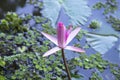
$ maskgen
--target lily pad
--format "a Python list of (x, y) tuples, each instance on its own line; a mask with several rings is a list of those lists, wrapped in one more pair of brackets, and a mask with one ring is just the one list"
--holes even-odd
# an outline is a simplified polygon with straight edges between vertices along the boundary
[(77, 1), (71, 0), (43, 0), (43, 4), (44, 8), (42, 11), (43, 16), (44, 16), (51, 20), (52, 26), (54, 27), (57, 22), (58, 17), (59, 19), (60, 12), (62, 8), (65, 10), (65, 14), (70, 18), (69, 21), (71, 23), (74, 25), (82, 24), (86, 23), (84, 22), (87, 21), (87, 17), (89, 17), (91, 13), (91, 9), (87, 6), (87, 0), (75, 0)]
[(72, 23), (73, 25), (80, 24), (78, 23), (83, 24), (84, 24), (85, 21), (87, 21), (87, 17), (91, 15), (91, 10), (90, 9), (87, 5), (87, 0), (75, 0), (77, 1), (73, 0), (65, 0), (63, 6), (66, 12), (66, 14), (70, 17), (69, 21), (70, 19), (70, 23)]
[(44, 9), (42, 11), (43, 16), (44, 16), (50, 19), (53, 27), (54, 27), (56, 22), (59, 15), (59, 12), (61, 8), (60, 2), (59, 4), (58, 0), (43, 0), (44, 5), (43, 3)]
[(85, 34), (87, 35), (86, 39), (89, 45), (98, 52), (102, 54), (104, 54), (110, 49), (114, 46), (115, 42), (119, 39), (117, 37), (110, 35), (105, 35), (97, 34), (87, 33), (89, 34)]

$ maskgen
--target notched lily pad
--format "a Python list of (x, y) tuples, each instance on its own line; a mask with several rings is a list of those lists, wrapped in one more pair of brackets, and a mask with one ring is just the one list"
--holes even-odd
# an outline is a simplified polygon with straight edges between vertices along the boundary
[(87, 35), (86, 33), (86, 38), (87, 42), (91, 47), (97, 51), (102, 54), (106, 53), (107, 51), (115, 45), (115, 42), (119, 39), (117, 37), (110, 35), (104, 35), (96, 34), (88, 33)]
[(62, 7), (65, 11), (65, 14), (70, 18), (69, 21), (71, 23), (74, 25), (82, 24), (86, 23), (84, 22), (87, 21), (87, 16), (88, 18), (91, 14), (91, 10), (87, 5), (87, 1), (85, 0), (75, 0), (77, 1), (71, 0), (43, 0), (43, 5), (44, 7), (42, 11), (43, 16), (44, 16), (50, 19), (53, 27), (54, 27), (57, 22), (57, 20), (59, 17), (60, 13), (59, 13), (61, 10)]
[(59, 10), (60, 12), (61, 7), (58, 1), (56, 0), (43, 0), (44, 5), (43, 3), (44, 8), (41, 13), (42, 13), (42, 15), (50, 19), (53, 27), (55, 27), (55, 24), (59, 15)]

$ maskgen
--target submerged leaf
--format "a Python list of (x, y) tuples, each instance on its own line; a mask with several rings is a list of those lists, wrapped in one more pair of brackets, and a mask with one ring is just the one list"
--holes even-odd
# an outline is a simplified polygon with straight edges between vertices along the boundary
[(87, 0), (65, 0), (63, 6), (66, 12), (66, 14), (70, 17), (69, 21), (70, 19), (70, 23), (72, 23), (73, 25), (80, 24), (78, 23), (83, 24), (84, 24), (85, 21), (87, 21), (87, 16), (88, 18), (91, 14), (91, 11), (89, 7), (87, 5)]
[(70, 19), (69, 18), (69, 22), (73, 24), (73, 25), (84, 24), (85, 21), (87, 21), (87, 17), (89, 17), (91, 13), (91, 9), (87, 6), (87, 0), (75, 0), (77, 1), (71, 0), (43, 0), (44, 9), (42, 11), (43, 16), (44, 16), (50, 19), (53, 27), (54, 27), (57, 22), (57, 20), (59, 17), (61, 9), (62, 7), (65, 11), (65, 15), (66, 13), (67, 15)]
[(102, 54), (105, 54), (109, 49), (113, 47), (115, 43), (118, 39), (118, 38), (114, 36), (110, 36), (108, 35), (107, 37), (107, 35), (93, 34), (89, 33), (88, 35), (87, 33), (87, 38), (86, 39), (88, 43), (91, 47), (97, 51)]
[(59, 15), (59, 10), (60, 12), (61, 7), (58, 1), (56, 0), (43, 0), (44, 5), (43, 3), (44, 9), (42, 11), (43, 16), (44, 16), (50, 19), (53, 27), (55, 27), (55, 24)]

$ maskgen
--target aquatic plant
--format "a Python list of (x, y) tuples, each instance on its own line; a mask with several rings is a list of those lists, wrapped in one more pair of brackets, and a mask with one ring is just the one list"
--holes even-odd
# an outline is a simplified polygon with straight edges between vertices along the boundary
[[(52, 79), (57, 80), (64, 80), (67, 76), (64, 70), (65, 70), (65, 68), (62, 61), (60, 52), (55, 52), (58, 54), (56, 55), (52, 55), (46, 58), (44, 58), (42, 57), (43, 53), (44, 53), (54, 46), (50, 41), (45, 39), (39, 32), (33, 29), (31, 31), (31, 29), (24, 33), (19, 33), (15, 35), (10, 34), (10, 35), (4, 33), (0, 33), (0, 43), (1, 41), (0, 47), (1, 45), (0, 53), (2, 58), (0, 59), (2, 63), (1, 63), (0, 68), (1, 72), (0, 75), (0, 79), (6, 80), (10, 80), (10, 79), (14, 80), (16, 79), (23, 80), (21, 79), (34, 80), (32, 79), (41, 80), (48, 80)], [(83, 70), (92, 70), (96, 68), (101, 73), (107, 69), (108, 69), (109, 64), (107, 60), (102, 59), (102, 55), (98, 54), (93, 54), (89, 56), (85, 54), (81, 54), (81, 55), (76, 57), (71, 60), (67, 60), (69, 68), (71, 73), (72, 79), (79, 80), (82, 78), (84, 79), (86, 76), (83, 75), (85, 74), (79, 74), (78, 69), (75, 68), (78, 67), (85, 69)], [(42, 24), (43, 31), (52, 35), (53, 35), (56, 33), (55, 29), (50, 27), (50, 22)], [(114, 63), (111, 63), (112, 66), (111, 73), (114, 72), (115, 76), (115, 78), (119, 80), (119, 70), (116, 69), (115, 65), (112, 65)], [(94, 76), (94, 79), (98, 79), (99, 74), (96, 74), (95, 76), (90, 73), (90, 77), (88, 74), (87, 78), (92, 78), (92, 76)], [(2, 66), (2, 69), (1, 66), (2, 64), (4, 65), (5, 62), (5, 66)], [(118, 65), (117, 69), (119, 67)], [(4, 51), (6, 52), (3, 52)]]
[(6, 78), (5, 79), (3, 68), (5, 65), (6, 64), (2, 57), (0, 55), (0, 78), (1, 80), (5, 80)]
[[(91, 73), (91, 77), (89, 77), (90, 80), (94, 80), (95, 78), (95, 80), (100, 79), (98, 80), (103, 80), (102, 72), (103, 73), (107, 68), (108, 70), (108, 66), (112, 75), (113, 73), (114, 77), (114, 78), (111, 79), (119, 80), (120, 76), (120, 69), (119, 65), (115, 64), (112, 63), (108, 61), (103, 59), (101, 54), (99, 53), (95, 53), (97, 54), (93, 54), (89, 56), (85, 55), (87, 54), (82, 54), (78, 57), (76, 57), (69, 62), (69, 64), (73, 65), (74, 67), (77, 66), (78, 66), (87, 70), (92, 70)], [(109, 80), (112, 78), (110, 77), (106, 78)]]
[[(100, 1), (93, 6), (95, 8), (99, 10), (101, 16), (101, 20), (100, 18), (96, 18), (99, 20), (103, 21), (104, 22), (103, 23), (98, 31), (97, 30), (93, 32), (92, 31), (93, 35), (87, 36), (87, 39), (88, 43), (92, 48), (100, 53), (103, 53), (104, 54), (108, 52), (112, 47), (113, 46), (117, 44), (115, 43), (117, 43), (119, 39), (118, 38), (120, 37), (119, 33), (120, 29), (120, 25), (119, 23), (120, 21), (118, 17), (117, 19), (118, 15), (117, 13), (119, 13), (119, 1), (117, 0), (107, 0), (103, 1)], [(110, 43), (108, 45), (108, 42), (105, 42), (107, 41), (107, 38), (110, 38), (108, 39)], [(105, 35), (107, 37), (106, 40), (106, 41), (105, 41), (105, 37), (104, 39)], [(97, 36), (99, 36), (99, 39), (97, 39)], [(102, 16), (101, 13), (105, 14)], [(106, 21), (105, 23), (104, 21), (105, 19)], [(104, 43), (107, 45), (102, 44)], [(89, 33), (87, 34), (89, 35)], [(101, 40), (100, 38), (101, 36)], [(103, 18), (104, 17), (106, 18)], [(110, 44), (112, 45), (109, 45)], [(118, 45), (119, 47), (119, 44)], [(107, 47), (108, 46), (110, 47)], [(117, 49), (118, 51), (118, 48)]]
[[(86, 38), (87, 42), (91, 47), (97, 51), (102, 54), (105, 54), (111, 47), (112, 49), (112, 45), (113, 47), (116, 41), (117, 43), (118, 38), (116, 36), (110, 35), (106, 35), (91, 33), (87, 33), (86, 35), (87, 37)], [(109, 42), (108, 43), (108, 41), (109, 41)], [(103, 43), (104, 43), (104, 44), (103, 45)]]
[[(46, 58), (43, 58), (42, 55), (51, 48), (55, 46), (54, 44), (53, 44), (39, 33), (36, 29), (30, 28), (30, 30), (27, 26), (27, 31), (19, 31), (14, 33), (10, 32), (12, 34), (10, 34), (6, 32), (0, 31), (0, 79), (3, 80), (51, 80), (67, 80), (64, 78), (67, 78), (67, 75), (64, 70), (65, 70), (65, 68), (62, 61), (60, 51), (56, 52), (57, 55), (52, 55)], [(118, 39), (115, 35), (114, 37), (114, 33), (112, 32), (113, 35), (109, 34), (108, 35), (100, 34), (91, 34), (86, 36), (87, 38), (87, 42), (92, 44), (90, 46), (94, 49), (99, 52), (101, 52), (99, 53), (90, 55), (89, 56), (85, 54), (81, 54), (72, 59), (67, 60), (68, 65), (70, 70), (70, 74), (71, 74), (73, 80), (81, 80), (81, 78), (83, 78), (82, 80), (86, 80), (86, 78), (93, 80), (93, 79), (96, 80), (98, 79), (103, 80), (107, 76), (107, 80), (118, 80), (120, 79), (120, 69), (119, 65), (111, 63), (107, 60), (105, 60), (101, 57), (104, 57), (100, 54), (101, 53), (103, 53), (107, 52), (113, 45), (114, 47), (115, 43)], [(29, 25), (29, 21), (26, 21), (33, 19), (36, 23), (40, 25), (40, 30), (38, 31), (42, 30), (47, 33), (51, 35), (57, 34), (54, 28), (51, 28), (51, 23), (46, 21), (46, 18), (37, 16), (33, 17), (32, 15), (27, 15), (25, 19), (20, 19), (22, 20), (22, 24), (19, 25), (23, 26), (26, 25), (27, 22)], [(81, 40), (81, 36), (83, 39), (83, 34), (87, 34), (84, 31), (80, 30), (79, 34), (75, 37), (80, 40)], [(90, 71), (91, 72), (86, 74), (88, 75), (83, 75), (87, 72), (80, 74), (79, 73), (81, 69), (86, 71)], [(59, 0), (61, 7), (65, 0)], [(79, 43), (81, 42), (79, 41), (73, 46), (81, 46)], [(105, 28), (107, 27), (111, 27), (105, 25), (103, 29), (109, 30)], [(107, 74), (106, 73), (104, 77), (104, 72), (108, 71), (109, 70), (108, 74)], [(37, 0), (31, 0), (34, 4), (34, 1), (39, 1)], [(118, 48), (120, 54), (120, 46), (116, 48)], [(112, 74), (113, 77), (112, 78), (109, 74)], [(100, 47), (105, 47), (103, 48), (98, 48)], [(18, 18), (20, 18), (19, 16), (18, 14)], [(45, 10), (45, 5), (44, 8)], [(24, 21), (24, 20), (25, 20), (25, 24)]]
[(41, 11), (43, 16), (44, 16), (51, 20), (52, 27), (55, 27), (56, 24), (60, 15), (61, 15), (61, 11), (65, 10), (64, 11), (63, 14), (67, 15), (69, 17), (68, 22), (71, 23), (73, 24), (71, 25), (76, 25), (74, 26), (81, 24), (86, 24), (84, 23), (88, 20), (87, 19), (91, 14), (91, 10), (87, 5), (87, 0), (75, 0), (77, 1), (71, 0), (50, 0), (52, 1), (47, 0), (43, 0), (43, 5), (44, 7), (42, 11)]
[(100, 27), (101, 26), (100, 22), (99, 22), (96, 20), (92, 20), (89, 26), (90, 28), (95, 29)]
[(74, 51), (78, 52), (82, 53), (80, 52), (84, 53), (85, 51), (79, 48), (72, 46), (67, 46), (71, 40), (75, 37), (80, 30), (80, 28), (79, 27), (72, 31), (72, 29), (71, 25), (67, 31), (63, 23), (59, 22), (58, 24), (57, 31), (57, 38), (54, 37), (46, 33), (42, 32), (41, 33), (51, 41), (59, 47), (55, 47), (45, 53), (43, 56), (44, 57), (48, 56), (56, 52), (57, 51), (61, 50), (62, 51), (62, 55), (63, 59), (67, 74), (68, 74), (68, 79), (71, 80), (70, 72), (69, 72), (67, 64), (65, 59), (64, 50), (65, 49)]
[(5, 17), (5, 19), (2, 19), (0, 25), (0, 32), (8, 33), (13, 34), (17, 33), (18, 32), (19, 33), (28, 31), (27, 30), (27, 28), (24, 24), (23, 26), (23, 22), (21, 18), (19, 18), (17, 14), (12, 12), (8, 12)]
[(113, 16), (108, 16), (110, 17), (106, 17), (108, 24), (109, 22), (116, 31), (120, 31), (120, 19), (117, 18)]
[(46, 21), (46, 18), (38, 16), (34, 16), (35, 22), (37, 23), (41, 23)]
[(93, 8), (98, 9), (104, 8), (104, 10), (103, 14), (114, 13), (118, 8), (118, 2), (115, 0), (105, 0), (105, 2), (99, 2), (94, 5)]

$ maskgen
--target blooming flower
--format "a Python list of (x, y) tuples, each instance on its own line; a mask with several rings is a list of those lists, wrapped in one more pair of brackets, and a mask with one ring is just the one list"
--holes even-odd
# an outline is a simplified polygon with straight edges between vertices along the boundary
[(45, 57), (54, 53), (57, 51), (62, 50), (60, 49), (65, 49), (74, 51), (79, 52), (86, 52), (82, 49), (77, 47), (71, 46), (67, 46), (73, 38), (77, 35), (80, 30), (80, 27), (78, 27), (72, 31), (72, 29), (71, 25), (67, 31), (66, 28), (62, 22), (59, 22), (57, 28), (57, 38), (55, 38), (55, 37), (43, 32), (41, 32), (42, 34), (55, 44), (57, 45), (57, 46), (46, 52), (43, 56), (44, 57)]

